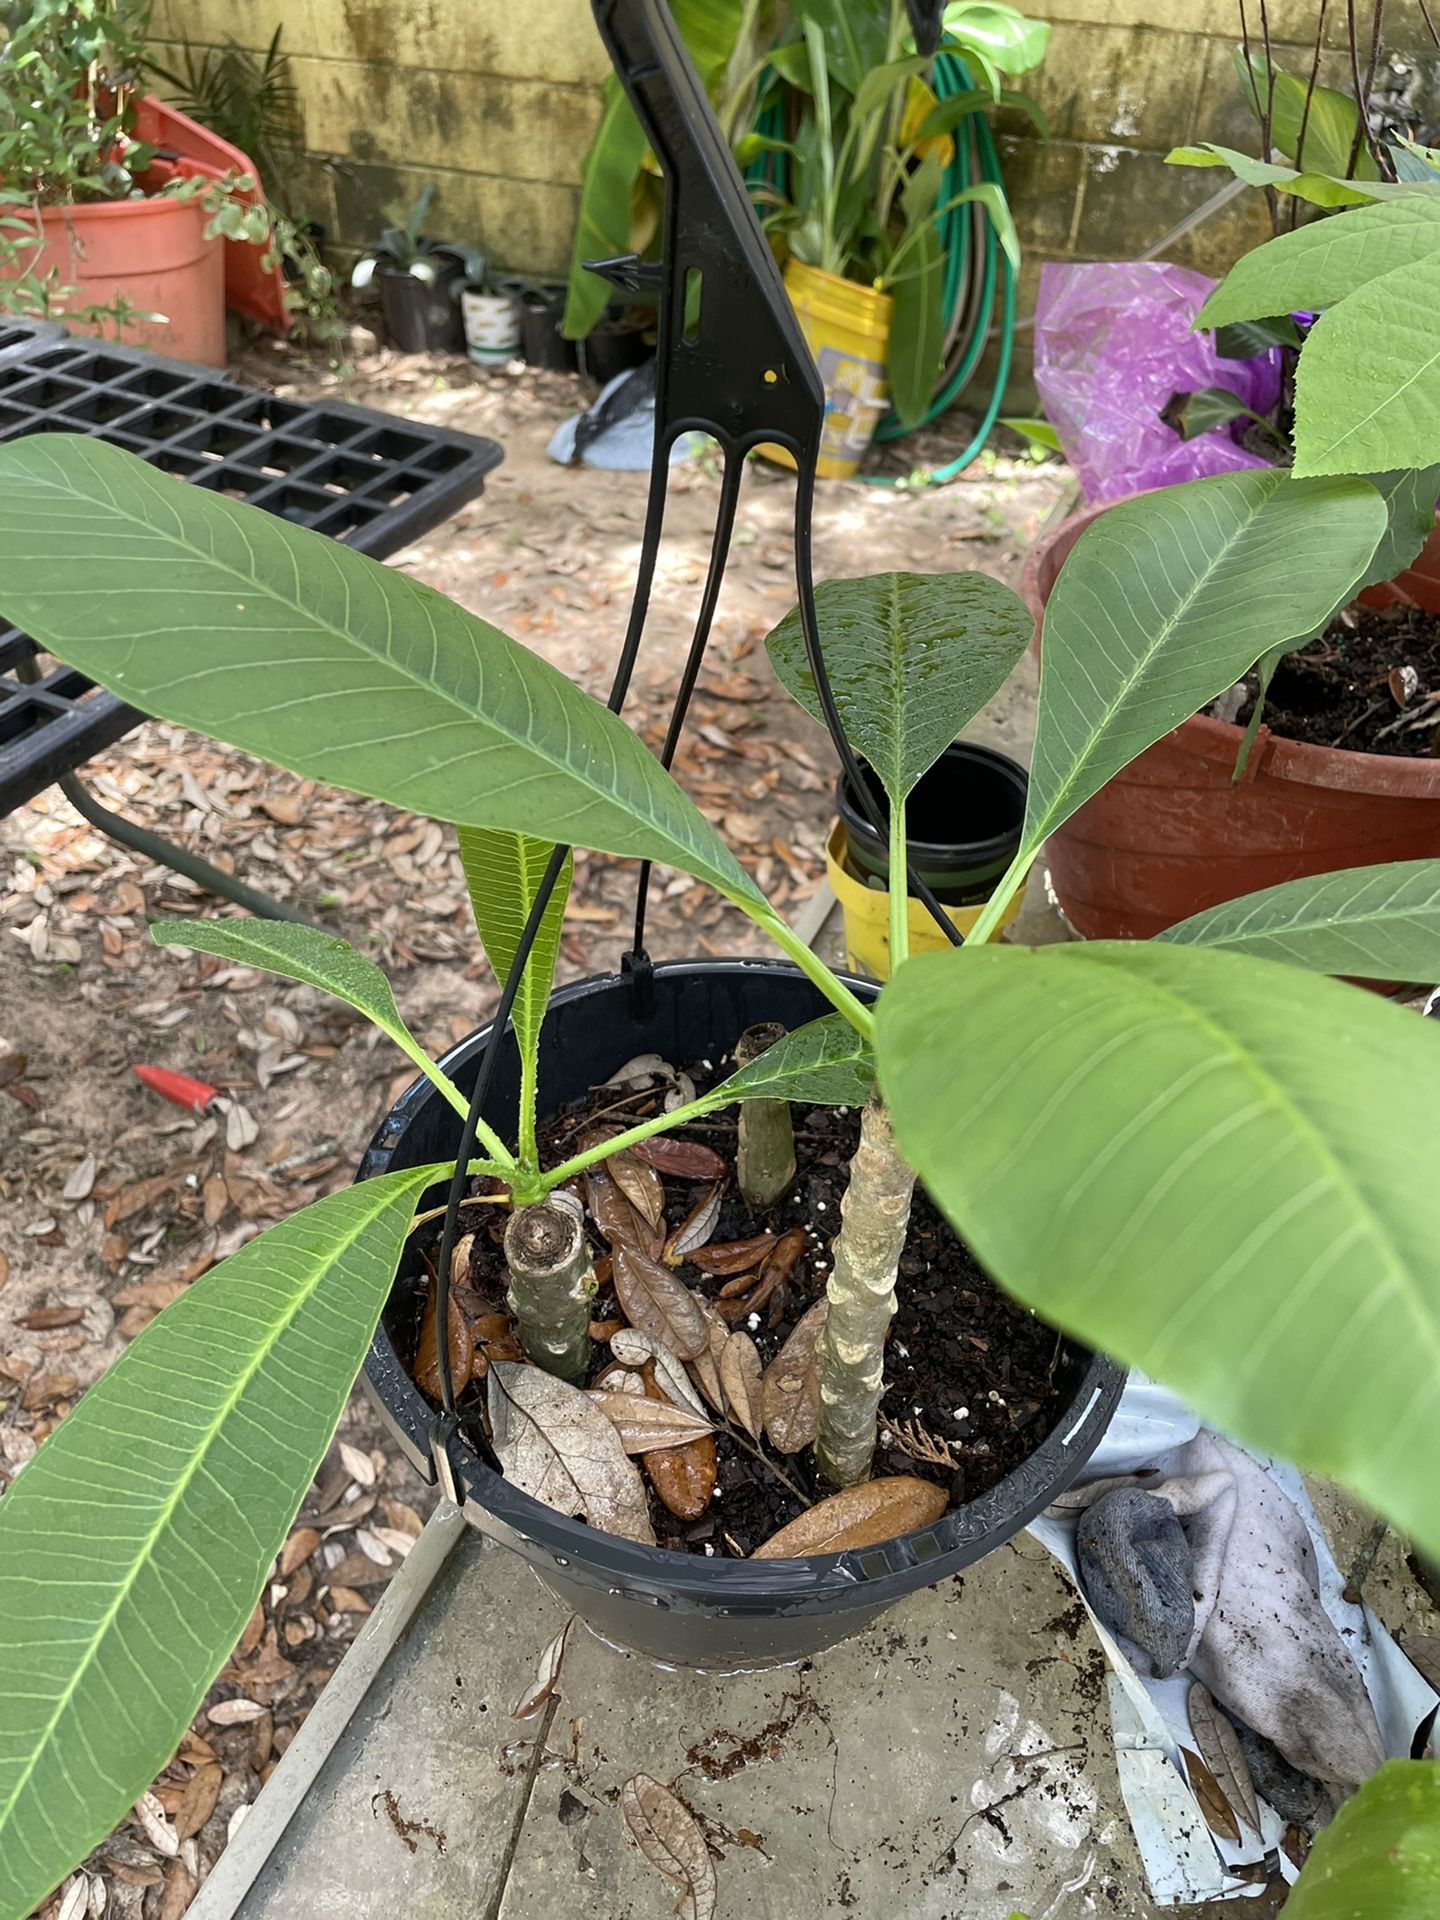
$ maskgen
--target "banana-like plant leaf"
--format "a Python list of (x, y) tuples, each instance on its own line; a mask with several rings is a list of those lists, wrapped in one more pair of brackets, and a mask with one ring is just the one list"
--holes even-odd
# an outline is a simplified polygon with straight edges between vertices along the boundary
[(1364, 990), (1270, 962), (1166, 943), (1096, 943), (1031, 951), (987, 946), (909, 960), (879, 998), (875, 1051), (900, 1150), (994, 1278), (1043, 1317), (1172, 1386), (1218, 1428), (1348, 1484), (1433, 1553), (1440, 1549), (1440, 1485), (1432, 1465), (1440, 1412), (1440, 1186), (1433, 1174), (1440, 1152), (1440, 1029)]
[[(1001, 687), (1031, 641), (1034, 619), (1015, 592), (978, 572), (931, 575), (895, 573), (821, 583), (815, 593), (823, 656), (847, 739), (875, 772), (893, 803), (903, 800), (969, 721)], [(769, 635), (766, 650), (779, 680), (808, 714), (824, 719), (807, 661), (798, 608)]]
[(187, 725), (295, 771), (461, 825), (495, 828), (662, 862), (709, 882), (738, 902), (758, 903), (760, 893), (717, 834), (631, 730), (550, 665), (431, 589), (328, 538), (157, 472), (131, 454), (93, 439), (58, 434), (15, 441), (0, 450), (0, 610), (50, 650), (148, 713)]
[(569, 340), (584, 339), (599, 322), (613, 294), (609, 283), (585, 269), (584, 261), (616, 258), (629, 253), (632, 188), (647, 149), (645, 136), (616, 76), (609, 73), (602, 84), (602, 114), (584, 164), (561, 333)]
[(1316, 1838), (1297, 1883), (1284, 1904), (1285, 1920), (1357, 1920), (1357, 1916), (1373, 1916), (1378, 1920), (1430, 1920), (1440, 1908), (1440, 1770), (1434, 1762), (1395, 1759), (1366, 1781)]
[(1034, 447), (1040, 450), (1059, 454), (1063, 451), (1057, 430), (1050, 422), (1042, 417), (1001, 416), (999, 424), (1022, 436)]
[[(508, 985), (519, 943), (542, 880), (555, 849), (553, 844), (523, 835), (463, 827), (458, 830), (460, 853), (475, 921), (495, 978), (503, 989)], [(521, 1160), (534, 1165), (536, 1079), (540, 1033), (554, 979), (565, 908), (573, 873), (573, 859), (567, 853), (548, 905), (543, 913), (513, 1004), (512, 1019), (521, 1062), (520, 1123)]]
[(874, 1089), (875, 1065), (871, 1048), (839, 1014), (831, 1014), (797, 1028), (714, 1089), (706, 1099), (717, 1106), (748, 1099), (783, 1099), (811, 1105), (863, 1106)]
[(1440, 358), (1430, 334), (1440, 292), (1439, 251), (1369, 280), (1317, 318), (1297, 363), (1294, 436), (1296, 475), (1367, 473), (1385, 468), (1421, 468), (1433, 462), (1440, 445)]
[(417, 1194), (447, 1168), (435, 1165), (377, 1178), (328, 1196), (260, 1236), (196, 1283), (145, 1330), (48, 1438), (0, 1503), (0, 1920), (23, 1920), (71, 1866), (112, 1829), (165, 1765), (250, 1614), (303, 1495), (324, 1454), (388, 1293)]
[[(887, 52), (888, 8), (852, 5), (852, 0), (791, 0), (791, 12), (803, 27), (817, 28), (823, 42), (824, 68), (830, 80), (852, 96), (857, 93), (868, 74), (885, 64)], [(812, 52), (812, 79), (819, 79)]]
[[(1315, 222), (1274, 238), (1242, 257), (1206, 301), (1194, 323), (1196, 328), (1215, 328), (1233, 321), (1259, 319), (1280, 313), (1327, 309), (1351, 297), (1362, 285), (1394, 270), (1425, 262), (1440, 251), (1440, 198), (1412, 192), (1391, 202), (1351, 209), (1332, 221)], [(1374, 469), (1395, 467), (1394, 457), (1373, 461)]]
[(1157, 939), (1175, 945), (1226, 949), (1325, 973), (1414, 983), (1440, 983), (1440, 860), (1414, 860), (1326, 873), (1280, 884), (1206, 910), (1164, 931)]
[(311, 926), (253, 918), (226, 920), (176, 920), (150, 923), (150, 936), (158, 947), (176, 946), (221, 956), (238, 964), (280, 974), (335, 996), (361, 1012), (406, 1053), (450, 1104), (463, 1116), (469, 1104), (409, 1031), (397, 1009), (390, 984), (380, 969), (340, 937)]
[(1122, 767), (1240, 678), (1267, 648), (1311, 634), (1348, 598), (1387, 527), (1386, 507), (1374, 487), (1359, 480), (1295, 481), (1274, 470), (1256, 470), (1216, 476), (1158, 490), (1106, 512), (1082, 535), (1058, 576), (1045, 615), (1041, 680), (1022, 857), (1033, 855), (1045, 838)]
[(934, 217), (942, 176), (939, 154), (930, 154), (911, 175), (899, 197), (906, 229), (898, 257), (903, 260), (903, 269), (891, 286), (894, 305), (887, 361), (892, 403), (902, 425), (913, 430), (923, 419), (942, 369), (946, 328), (943, 300), (944, 255)]

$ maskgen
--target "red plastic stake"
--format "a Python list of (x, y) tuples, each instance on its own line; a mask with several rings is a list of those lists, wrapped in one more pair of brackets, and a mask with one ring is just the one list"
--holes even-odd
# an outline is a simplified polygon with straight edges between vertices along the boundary
[(133, 1070), (140, 1080), (155, 1092), (178, 1106), (202, 1113), (217, 1097), (217, 1090), (211, 1086), (173, 1071), (151, 1065), (134, 1065)]

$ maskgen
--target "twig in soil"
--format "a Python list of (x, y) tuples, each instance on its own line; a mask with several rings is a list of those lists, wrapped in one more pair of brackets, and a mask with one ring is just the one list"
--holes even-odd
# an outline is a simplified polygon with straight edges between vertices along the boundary
[(611, 1114), (629, 1109), (643, 1102), (653, 1103), (656, 1098), (656, 1089), (643, 1089), (619, 1099), (596, 1111), (583, 1113), (574, 1117), (562, 1127), (555, 1130), (555, 1139), (567, 1139), (582, 1128), (589, 1127), (599, 1120)]
[(780, 1468), (734, 1423), (726, 1422), (727, 1432), (742, 1448), (750, 1453), (784, 1485), (804, 1508), (809, 1508), (814, 1504), (787, 1474)]
[[(462, 1202), (462, 1207), (474, 1205), (494, 1204), (511, 1205), (511, 1195), (506, 1192), (502, 1194), (471, 1196)], [(421, 1212), (413, 1218), (407, 1231), (407, 1235), (420, 1226), (443, 1216), (446, 1211), (444, 1205)]]
[(1387, 704), (1385, 700), (1375, 700), (1368, 705), (1336, 735), (1333, 745), (1337, 747), (1366, 721), (1376, 713), (1384, 709)]
[(1361, 1605), (1364, 1583), (1373, 1567), (1375, 1559), (1389, 1529), (1386, 1521), (1378, 1520), (1359, 1550), (1349, 1570), (1341, 1596), (1343, 1600), (1352, 1605)]

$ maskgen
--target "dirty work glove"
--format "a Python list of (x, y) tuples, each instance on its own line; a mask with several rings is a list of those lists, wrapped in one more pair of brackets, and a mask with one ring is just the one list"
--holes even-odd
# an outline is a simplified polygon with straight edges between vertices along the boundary
[(1103, 1495), (1080, 1515), (1076, 1539), (1080, 1576), (1087, 1600), (1105, 1626), (1141, 1652), (1136, 1667), (1159, 1679), (1173, 1674), (1184, 1661), (1195, 1622), (1192, 1554), (1179, 1520), (1167, 1500), (1136, 1488), (1118, 1488)]

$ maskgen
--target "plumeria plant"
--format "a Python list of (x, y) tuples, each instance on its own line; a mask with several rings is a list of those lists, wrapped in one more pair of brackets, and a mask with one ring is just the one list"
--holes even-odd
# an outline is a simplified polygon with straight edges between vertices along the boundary
[[(1416, 862), (1307, 879), (1211, 910), (1154, 942), (1019, 948), (990, 942), (1047, 836), (1120, 768), (1281, 644), (1314, 630), (1380, 565), (1404, 564), (1419, 539), (1368, 479), (1255, 471), (1196, 481), (1114, 508), (1080, 539), (1051, 596), (1024, 843), (963, 949), (907, 959), (903, 897), (892, 912), (893, 979), (866, 1005), (807, 949), (675, 781), (618, 719), (540, 658), (422, 584), (298, 527), (180, 482), (89, 438), (38, 435), (0, 449), (0, 613), (129, 703), (315, 778), (455, 824), (484, 946), (506, 980), (542, 868), (567, 844), (671, 866), (719, 890), (804, 971), (834, 1011), (787, 1036), (702, 1097), (545, 1166), (535, 1060), (565, 902), (558, 888), (514, 1002), (524, 1087), (512, 1128), (482, 1122), (474, 1168), (509, 1191), (512, 1230), (555, 1202), (556, 1189), (649, 1137), (733, 1102), (864, 1103), (820, 1343), (816, 1463), (841, 1488), (867, 1475), (910, 1196), (917, 1177), (998, 1282), (1054, 1324), (1175, 1385), (1217, 1426), (1350, 1484), (1430, 1550), (1440, 1549), (1440, 1498), (1429, 1457), (1440, 1390), (1436, 1088), (1440, 1037), (1433, 1024), (1328, 974), (1406, 981), (1440, 975), (1440, 862)], [(330, 1195), (248, 1244), (159, 1315), (43, 1445), (0, 1503), (0, 1920), (21, 1920), (162, 1768), (251, 1610), (357, 1374), (423, 1194), (451, 1170), (432, 1163)], [(897, 856), (912, 786), (1003, 682), (1030, 640), (1029, 618), (1005, 586), (965, 574), (829, 582), (818, 594), (823, 655), (846, 732), (884, 786)], [(267, 922), (183, 922), (156, 933), (338, 993), (396, 1041), (459, 1113), (467, 1100), (409, 1033), (379, 970), (330, 934)], [(518, 1273), (510, 1259), (512, 1313), (530, 1360), (571, 1381), (585, 1378), (591, 1295), (584, 1271)], [(803, 706), (817, 701), (794, 615), (770, 639), (776, 673)]]

